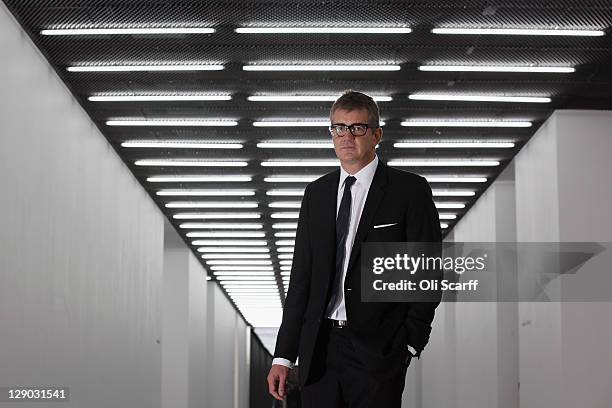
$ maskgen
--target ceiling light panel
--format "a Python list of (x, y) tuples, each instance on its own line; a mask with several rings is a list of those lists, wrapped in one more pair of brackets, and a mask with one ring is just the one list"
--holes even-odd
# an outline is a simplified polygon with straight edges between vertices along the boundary
[(484, 95), (475, 95), (431, 94), (413, 94), (408, 97), (412, 100), (437, 101), (454, 101), (477, 102), (497, 102), (520, 103), (551, 103), (551, 97), (539, 97), (517, 96), (506, 96)]
[(173, 215), (173, 219), (257, 219), (261, 218), (261, 213), (233, 213), (211, 212), (210, 213), (206, 212), (207, 213), (180, 213)]
[(527, 66), (483, 65), (422, 65), (417, 68), (422, 71), (445, 72), (494, 72), (517, 73), (574, 73), (576, 68), (564, 66)]
[(40, 31), (41, 35), (50, 36), (78, 36), (101, 35), (174, 35), (197, 34), (210, 34), (215, 33), (215, 29), (208, 27), (126, 27), (124, 28), (90, 28), (68, 29), (45, 29)]
[(386, 71), (398, 71), (401, 69), (399, 65), (383, 64), (384, 65), (368, 64), (345, 64), (341, 65), (327, 64), (310, 64), (306, 65), (292, 64), (285, 64), (265, 65), (244, 65), (242, 70), (249, 71), (319, 71), (338, 71), (342, 72), (359, 71), (367, 72)]
[(243, 209), (252, 208), (257, 208), (259, 204), (255, 202), (170, 202), (165, 204), (165, 208), (195, 208), (218, 209), (227, 209), (231, 208), (234, 209), (245, 208)]
[(137, 160), (133, 163), (137, 166), (151, 166), (182, 167), (245, 167), (248, 165), (248, 161), (226, 160), (197, 160), (175, 159), (146, 159), (142, 160)]
[[(334, 95), (252, 95), (247, 97), (247, 100), (255, 102), (334, 102), (338, 97), (337, 93)], [(392, 101), (392, 97), (388, 96), (372, 96), (373, 99), (378, 102), (387, 102)]]
[(232, 99), (231, 95), (198, 95), (194, 94), (190, 95), (137, 95), (106, 94), (102, 95), (93, 95), (88, 97), (88, 100), (94, 102), (171, 102), (194, 101), (228, 101)]
[(276, 27), (239, 27), (235, 29), (235, 33), (246, 34), (348, 34), (353, 35), (376, 34), (407, 34), (411, 32), (411, 28), (403, 26), (401, 27), (378, 27), (368, 24), (364, 24), (357, 27), (334, 27), (330, 26), (308, 27), (284, 27), (280, 26)]
[(238, 122), (234, 120), (226, 119), (215, 120), (209, 119), (182, 118), (180, 119), (115, 119), (106, 121), (107, 126), (157, 127), (222, 127), (237, 126)]
[(187, 149), (242, 149), (244, 144), (233, 142), (209, 142), (191, 141), (169, 140), (145, 140), (139, 141), (133, 140), (135, 141), (126, 141), (121, 143), (121, 146), (127, 148), (157, 148), (168, 149), (172, 148)]
[(480, 120), (464, 119), (455, 120), (451, 119), (437, 120), (433, 119), (414, 119), (400, 122), (401, 126), (410, 127), (480, 127), (503, 128), (524, 128), (531, 127), (532, 123), (528, 121), (497, 120), (487, 119)]
[(397, 142), (393, 144), (393, 147), (398, 148), (501, 148), (513, 148), (516, 144), (512, 142), (480, 141), (476, 140), (472, 141), (428, 141), (425, 140), (421, 141), (413, 141)]
[(606, 34), (603, 30), (584, 30), (562, 29), (541, 29), (511, 28), (435, 28), (430, 31), (435, 34), (466, 35), (509, 35), (532, 36), (602, 36)]
[(255, 190), (223, 189), (184, 189), (178, 190), (166, 189), (164, 190), (160, 190), (156, 192), (156, 195), (161, 196), (210, 196), (215, 197), (238, 196), (255, 196)]
[(152, 176), (147, 178), (147, 182), (171, 182), (175, 183), (194, 182), (217, 182), (221, 183), (228, 182), (249, 182), (252, 180), (252, 176), (234, 175), (220, 175), (216, 176), (204, 175), (188, 175), (166, 176), (161, 175), (159, 176)]
[(147, 65), (143, 64), (125, 65), (84, 65), (69, 66), (65, 69), (70, 72), (94, 72), (98, 73), (121, 72), (156, 72), (179, 71), (217, 71), (225, 69), (223, 65), (213, 64), (191, 64), (187, 65), (183, 64), (178, 65), (166, 64)]
[(333, 149), (333, 142), (322, 140), (320, 141), (305, 142), (301, 141), (268, 141), (257, 143), (257, 147), (264, 149), (268, 148), (287, 149)]

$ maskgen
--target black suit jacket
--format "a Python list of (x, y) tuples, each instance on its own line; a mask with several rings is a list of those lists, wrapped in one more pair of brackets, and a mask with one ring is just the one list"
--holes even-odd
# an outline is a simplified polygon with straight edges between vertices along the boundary
[[(345, 281), (345, 305), (351, 338), (359, 357), (371, 372), (381, 378), (399, 364), (403, 364), (408, 356), (407, 344), (415, 347), (419, 356), (428, 341), (435, 309), (440, 302), (422, 303), (361, 303), (360, 264), (361, 242), (441, 242), (441, 233), (439, 219), (428, 183), (422, 176), (390, 167), (379, 161), (363, 210), (350, 256)], [(335, 224), (340, 168), (310, 183), (306, 188), (299, 216), (290, 282), (284, 306), (283, 316), (277, 339), (274, 356), (294, 361), (299, 356), (299, 378), (302, 385), (306, 382), (318, 333), (330, 296), (331, 279), (335, 269)], [(396, 225), (374, 229), (373, 225), (387, 224), (396, 223)]]

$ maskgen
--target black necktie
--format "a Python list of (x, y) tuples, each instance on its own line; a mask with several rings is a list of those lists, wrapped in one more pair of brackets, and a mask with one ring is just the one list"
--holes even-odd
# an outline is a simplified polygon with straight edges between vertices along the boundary
[(351, 187), (356, 180), (354, 176), (350, 176), (345, 179), (344, 186), (344, 190), (337, 216), (336, 223), (336, 244), (335, 273), (331, 290), (331, 297), (328, 306), (328, 313), (332, 312), (335, 305), (339, 298), (340, 294), (341, 283), (343, 275), (343, 265), (345, 257), (346, 238), (347, 238), (350, 220), (352, 199), (351, 192)]

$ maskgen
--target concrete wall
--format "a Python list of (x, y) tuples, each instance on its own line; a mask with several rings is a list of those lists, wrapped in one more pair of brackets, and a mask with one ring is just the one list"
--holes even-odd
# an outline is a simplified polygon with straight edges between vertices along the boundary
[[(207, 282), (202, 266), (66, 88), (1, 2), (0, 5), (0, 53), (6, 57), (0, 65), (0, 182), (4, 190), (0, 204), (0, 386), (65, 386), (70, 388), (70, 401), (62, 406), (79, 408), (136, 407), (248, 407), (250, 330), (216, 284)], [(4, 407), (20, 407), (24, 404), (0, 403)]]
[(167, 219), (165, 225), (164, 258), (163, 310), (162, 343), (162, 407), (187, 408), (204, 407), (207, 393), (206, 374), (206, 330), (207, 320), (206, 303), (207, 289), (206, 272), (190, 250), (184, 243)]
[[(557, 111), (516, 157), (517, 233), (518, 241), (543, 241), (554, 242), (595, 241), (610, 242), (612, 238), (612, 221), (609, 216), (612, 199), (612, 191), (609, 187), (612, 167), (609, 157), (612, 147), (610, 132), (612, 125), (612, 113), (601, 111)], [(525, 303), (520, 303), (520, 354), (521, 404), (525, 406), (558, 407), (571, 407), (578, 406), (600, 408), (608, 407), (612, 398), (612, 351), (609, 346), (609, 340), (612, 336), (612, 303), (606, 302)]]
[(250, 341), (247, 337), (251, 332), (246, 330), (246, 326), (218, 285), (211, 282), (208, 286), (207, 312), (208, 316), (207, 327), (207, 390), (206, 407), (225, 407), (242, 408), (248, 406), (249, 396), (249, 380), (250, 376), (246, 360), (247, 354), (247, 347)]
[[(0, 202), (0, 386), (68, 386), (72, 399), (65, 407), (141, 407), (151, 408), (160, 407), (161, 345), (160, 299), (163, 249), (163, 216), (12, 17), (0, 2), (0, 54), (4, 57), (0, 66), (0, 182), (3, 190)], [(19, 403), (2, 406), (25, 406)]]
[[(434, 324), (431, 342), (421, 364), (423, 391), (422, 407), (517, 407), (568, 408), (578, 406), (593, 408), (607, 408), (612, 398), (612, 352), (609, 347), (609, 340), (612, 336), (612, 302), (588, 302), (589, 292), (585, 292), (585, 302), (511, 302), (442, 304)], [(592, 241), (610, 242), (612, 227), (609, 211), (612, 203), (612, 189), (608, 188), (612, 165), (608, 157), (612, 149), (612, 112), (556, 111), (518, 154), (510, 165), (479, 199), (449, 234), (446, 240), (463, 241), (480, 241), (559, 242)], [(594, 262), (589, 271), (608, 271), (610, 266)], [(559, 291), (564, 286), (556, 280), (548, 284), (547, 291)], [(575, 278), (565, 275), (562, 280)]]

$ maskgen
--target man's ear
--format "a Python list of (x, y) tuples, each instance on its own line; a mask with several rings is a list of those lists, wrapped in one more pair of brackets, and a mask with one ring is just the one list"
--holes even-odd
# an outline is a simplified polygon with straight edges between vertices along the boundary
[(376, 141), (376, 145), (379, 144), (382, 138), (383, 134), (383, 130), (380, 126), (379, 129), (378, 127), (374, 133), (375, 141)]

